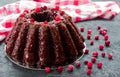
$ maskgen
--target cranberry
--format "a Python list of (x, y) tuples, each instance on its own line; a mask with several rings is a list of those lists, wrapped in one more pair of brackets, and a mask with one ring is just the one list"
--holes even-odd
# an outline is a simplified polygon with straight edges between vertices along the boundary
[(103, 30), (102, 34), (103, 36), (107, 34), (107, 32)]
[(112, 53), (109, 53), (108, 56), (109, 59), (112, 59), (113, 56)]
[(103, 34), (103, 30), (99, 30), (99, 34)]
[(59, 10), (60, 9), (58, 5), (57, 7), (56, 5), (55, 10)]
[(76, 63), (76, 67), (80, 67), (81, 65), (80, 61), (77, 61)]
[(91, 36), (92, 30), (88, 29), (90, 30), (87, 30), (87, 34), (90, 34)]
[(102, 68), (102, 64), (103, 66), (102, 62), (98, 62), (97, 65), (98, 68)]
[(55, 19), (57, 21), (61, 20), (62, 19), (58, 16), (56, 16)]
[(92, 57), (91, 60), (92, 63), (95, 63), (96, 62), (96, 58), (94, 57)]
[(103, 57), (105, 57), (105, 52), (102, 52), (101, 55)]
[(26, 9), (25, 8), (24, 12), (28, 13), (30, 12)]
[(92, 54), (93, 57), (97, 57), (98, 56), (98, 52), (97, 51), (93, 51)]
[(57, 69), (57, 70), (60, 74), (63, 70), (63, 67), (62, 66), (58, 66)]
[(49, 67), (45, 67), (45, 71), (46, 73), (50, 73), (51, 72), (51, 68)]
[(108, 38), (109, 38), (107, 34), (104, 36), (104, 40), (108, 40)]
[(86, 72), (87, 75), (90, 75), (92, 73), (91, 69), (87, 69)]
[(84, 61), (85, 66), (88, 62), (88, 60), (84, 60)]
[(40, 12), (41, 8), (36, 8), (35, 10), (36, 12)]
[(97, 26), (98, 31), (100, 28), (101, 30), (101, 26)]
[(32, 18), (31, 17), (30, 22), (34, 22), (34, 19)]
[(97, 35), (95, 35), (95, 40), (98, 40), (99, 38), (99, 36)]
[(104, 49), (104, 45), (100, 44), (99, 47), (100, 50), (103, 50)]
[(44, 21), (44, 24), (48, 24), (48, 22), (46, 21)]
[(90, 43), (90, 45), (93, 45), (94, 44), (94, 40), (91, 40)]
[(84, 32), (84, 27), (81, 27), (80, 30), (82, 32)]
[(102, 29), (107, 32), (107, 28)]
[(109, 46), (110, 45), (110, 41), (108, 40), (106, 40), (105, 43), (106, 46)]
[(24, 14), (20, 14), (20, 17), (24, 17)]
[(87, 47), (85, 50), (85, 54), (88, 54), (89, 53), (89, 49)]
[(90, 39), (91, 37), (91, 35), (89, 33), (87, 36), (87, 39)]
[(64, 10), (63, 12), (62, 10), (60, 13), (61, 16), (65, 14)]
[(92, 64), (93, 66), (92, 62), (88, 62), (87, 65), (88, 69), (92, 69)]
[(47, 8), (47, 6), (43, 6), (43, 9), (46, 10)]
[(68, 68), (67, 68), (69, 72), (72, 72), (74, 68), (74, 66), (72, 65), (68, 65)]

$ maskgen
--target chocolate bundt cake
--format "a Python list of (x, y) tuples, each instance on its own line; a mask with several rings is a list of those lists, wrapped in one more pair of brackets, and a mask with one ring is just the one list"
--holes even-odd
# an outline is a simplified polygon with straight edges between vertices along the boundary
[(76, 26), (72, 20), (72, 18), (63, 11), (62, 11), (57, 8), (48, 8), (45, 6), (43, 7), (38, 8), (31, 10), (24, 10), (24, 11), (17, 19), (15, 23), (13, 28), (9, 34), (6, 39), (6, 52), (9, 57), (16, 62), (28, 67), (39, 68), (49, 67), (53, 66), (64, 65), (68, 63), (70, 63), (74, 61), (79, 57), (82, 55), (84, 47), (84, 39), (82, 35), (79, 32)]

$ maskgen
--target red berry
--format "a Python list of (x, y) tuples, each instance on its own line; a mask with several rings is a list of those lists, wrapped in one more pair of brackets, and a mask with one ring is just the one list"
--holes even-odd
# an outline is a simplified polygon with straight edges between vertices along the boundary
[(95, 63), (96, 62), (96, 58), (94, 57), (92, 57), (91, 60), (92, 63)]
[(61, 20), (62, 19), (58, 16), (56, 16), (55, 19), (57, 21)]
[(86, 72), (87, 75), (90, 75), (92, 73), (91, 69), (87, 69)]
[(24, 17), (24, 14), (20, 14), (20, 17)]
[(49, 67), (45, 67), (45, 71), (46, 73), (50, 73), (51, 72), (51, 68)]
[(95, 35), (95, 40), (98, 40), (99, 38), (99, 36), (97, 35)]
[(68, 68), (67, 68), (69, 72), (72, 72), (74, 68), (74, 66), (72, 65), (68, 65)]
[(98, 62), (97, 65), (98, 68), (102, 68), (102, 64), (103, 66), (102, 62)]
[(62, 10), (60, 13), (61, 16), (65, 14), (64, 10), (63, 12)]
[(97, 57), (98, 56), (98, 52), (97, 51), (93, 51), (92, 54), (93, 57)]
[(90, 43), (90, 45), (93, 45), (94, 44), (94, 40), (91, 40)]
[(99, 47), (100, 50), (103, 50), (104, 49), (104, 45), (100, 44)]
[(81, 65), (80, 61), (77, 61), (76, 63), (76, 67), (80, 67)]
[(101, 29), (101, 26), (97, 26), (98, 30)]
[(24, 12), (28, 13), (30, 12), (26, 9), (25, 8)]
[(109, 46), (110, 45), (110, 41), (108, 40), (106, 40), (105, 43), (106, 46)]
[(84, 27), (81, 27), (80, 30), (82, 32), (84, 32)]
[(48, 22), (46, 21), (44, 21), (44, 24), (48, 24)]
[(91, 37), (91, 35), (89, 33), (87, 36), (87, 39), (90, 39)]
[(87, 30), (87, 34), (91, 34), (92, 32), (92, 30)]
[(88, 54), (89, 53), (89, 49), (87, 47), (85, 50), (85, 54)]
[(84, 60), (84, 61), (85, 66), (88, 62), (88, 60)]
[(43, 6), (43, 9), (46, 10), (47, 8), (47, 6)]
[(92, 64), (93, 66), (92, 62), (88, 62), (87, 65), (88, 69), (92, 69)]
[(109, 59), (112, 59), (113, 56), (112, 53), (109, 53), (108, 56)]
[(41, 8), (36, 8), (35, 10), (36, 12), (40, 12)]
[(58, 5), (57, 7), (56, 5), (55, 10), (59, 10), (60, 9)]
[(108, 40), (108, 38), (109, 38), (107, 34), (104, 36), (104, 40)]
[(30, 22), (34, 22), (34, 19), (32, 18), (31, 17)]
[(107, 32), (103, 30), (102, 34), (103, 36), (107, 34)]
[(99, 30), (99, 34), (103, 34), (103, 30)]
[(105, 57), (105, 52), (102, 52), (101, 55), (103, 57)]
[(107, 32), (107, 28), (102, 29)]
[(60, 74), (63, 70), (63, 67), (62, 66), (58, 66), (57, 69), (57, 70)]

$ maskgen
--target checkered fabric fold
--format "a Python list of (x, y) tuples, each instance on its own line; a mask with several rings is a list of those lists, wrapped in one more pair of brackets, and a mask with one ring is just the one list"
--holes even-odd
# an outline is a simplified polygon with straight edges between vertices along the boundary
[(113, 1), (96, 2), (92, 2), (91, 0), (22, 0), (17, 2), (9, 4), (8, 4), (4, 6), (0, 7), (0, 41), (1, 41), (7, 36), (9, 32), (12, 28), (17, 17), (26, 9), (32, 9), (38, 7), (45, 6), (52, 7), (59, 6), (61, 10), (65, 11), (68, 14), (73, 18), (73, 21), (78, 22), (85, 20), (88, 20), (93, 19), (98, 17), (102, 19), (110, 19), (117, 15), (120, 11), (120, 9), (117, 2)]

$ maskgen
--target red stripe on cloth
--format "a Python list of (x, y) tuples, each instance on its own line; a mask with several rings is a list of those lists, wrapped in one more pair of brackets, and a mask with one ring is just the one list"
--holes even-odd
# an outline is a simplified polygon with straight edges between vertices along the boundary
[(2, 24), (5, 28), (10, 28), (15, 24), (11, 21), (6, 21), (6, 22)]
[(79, 5), (79, 0), (74, 0), (73, 3), (75, 5)]
[(36, 4), (36, 8), (42, 7), (41, 6), (41, 4), (37, 2)]
[(7, 32), (0, 32), (0, 35), (4, 35), (7, 36), (9, 32), (10, 31), (5, 31)]

